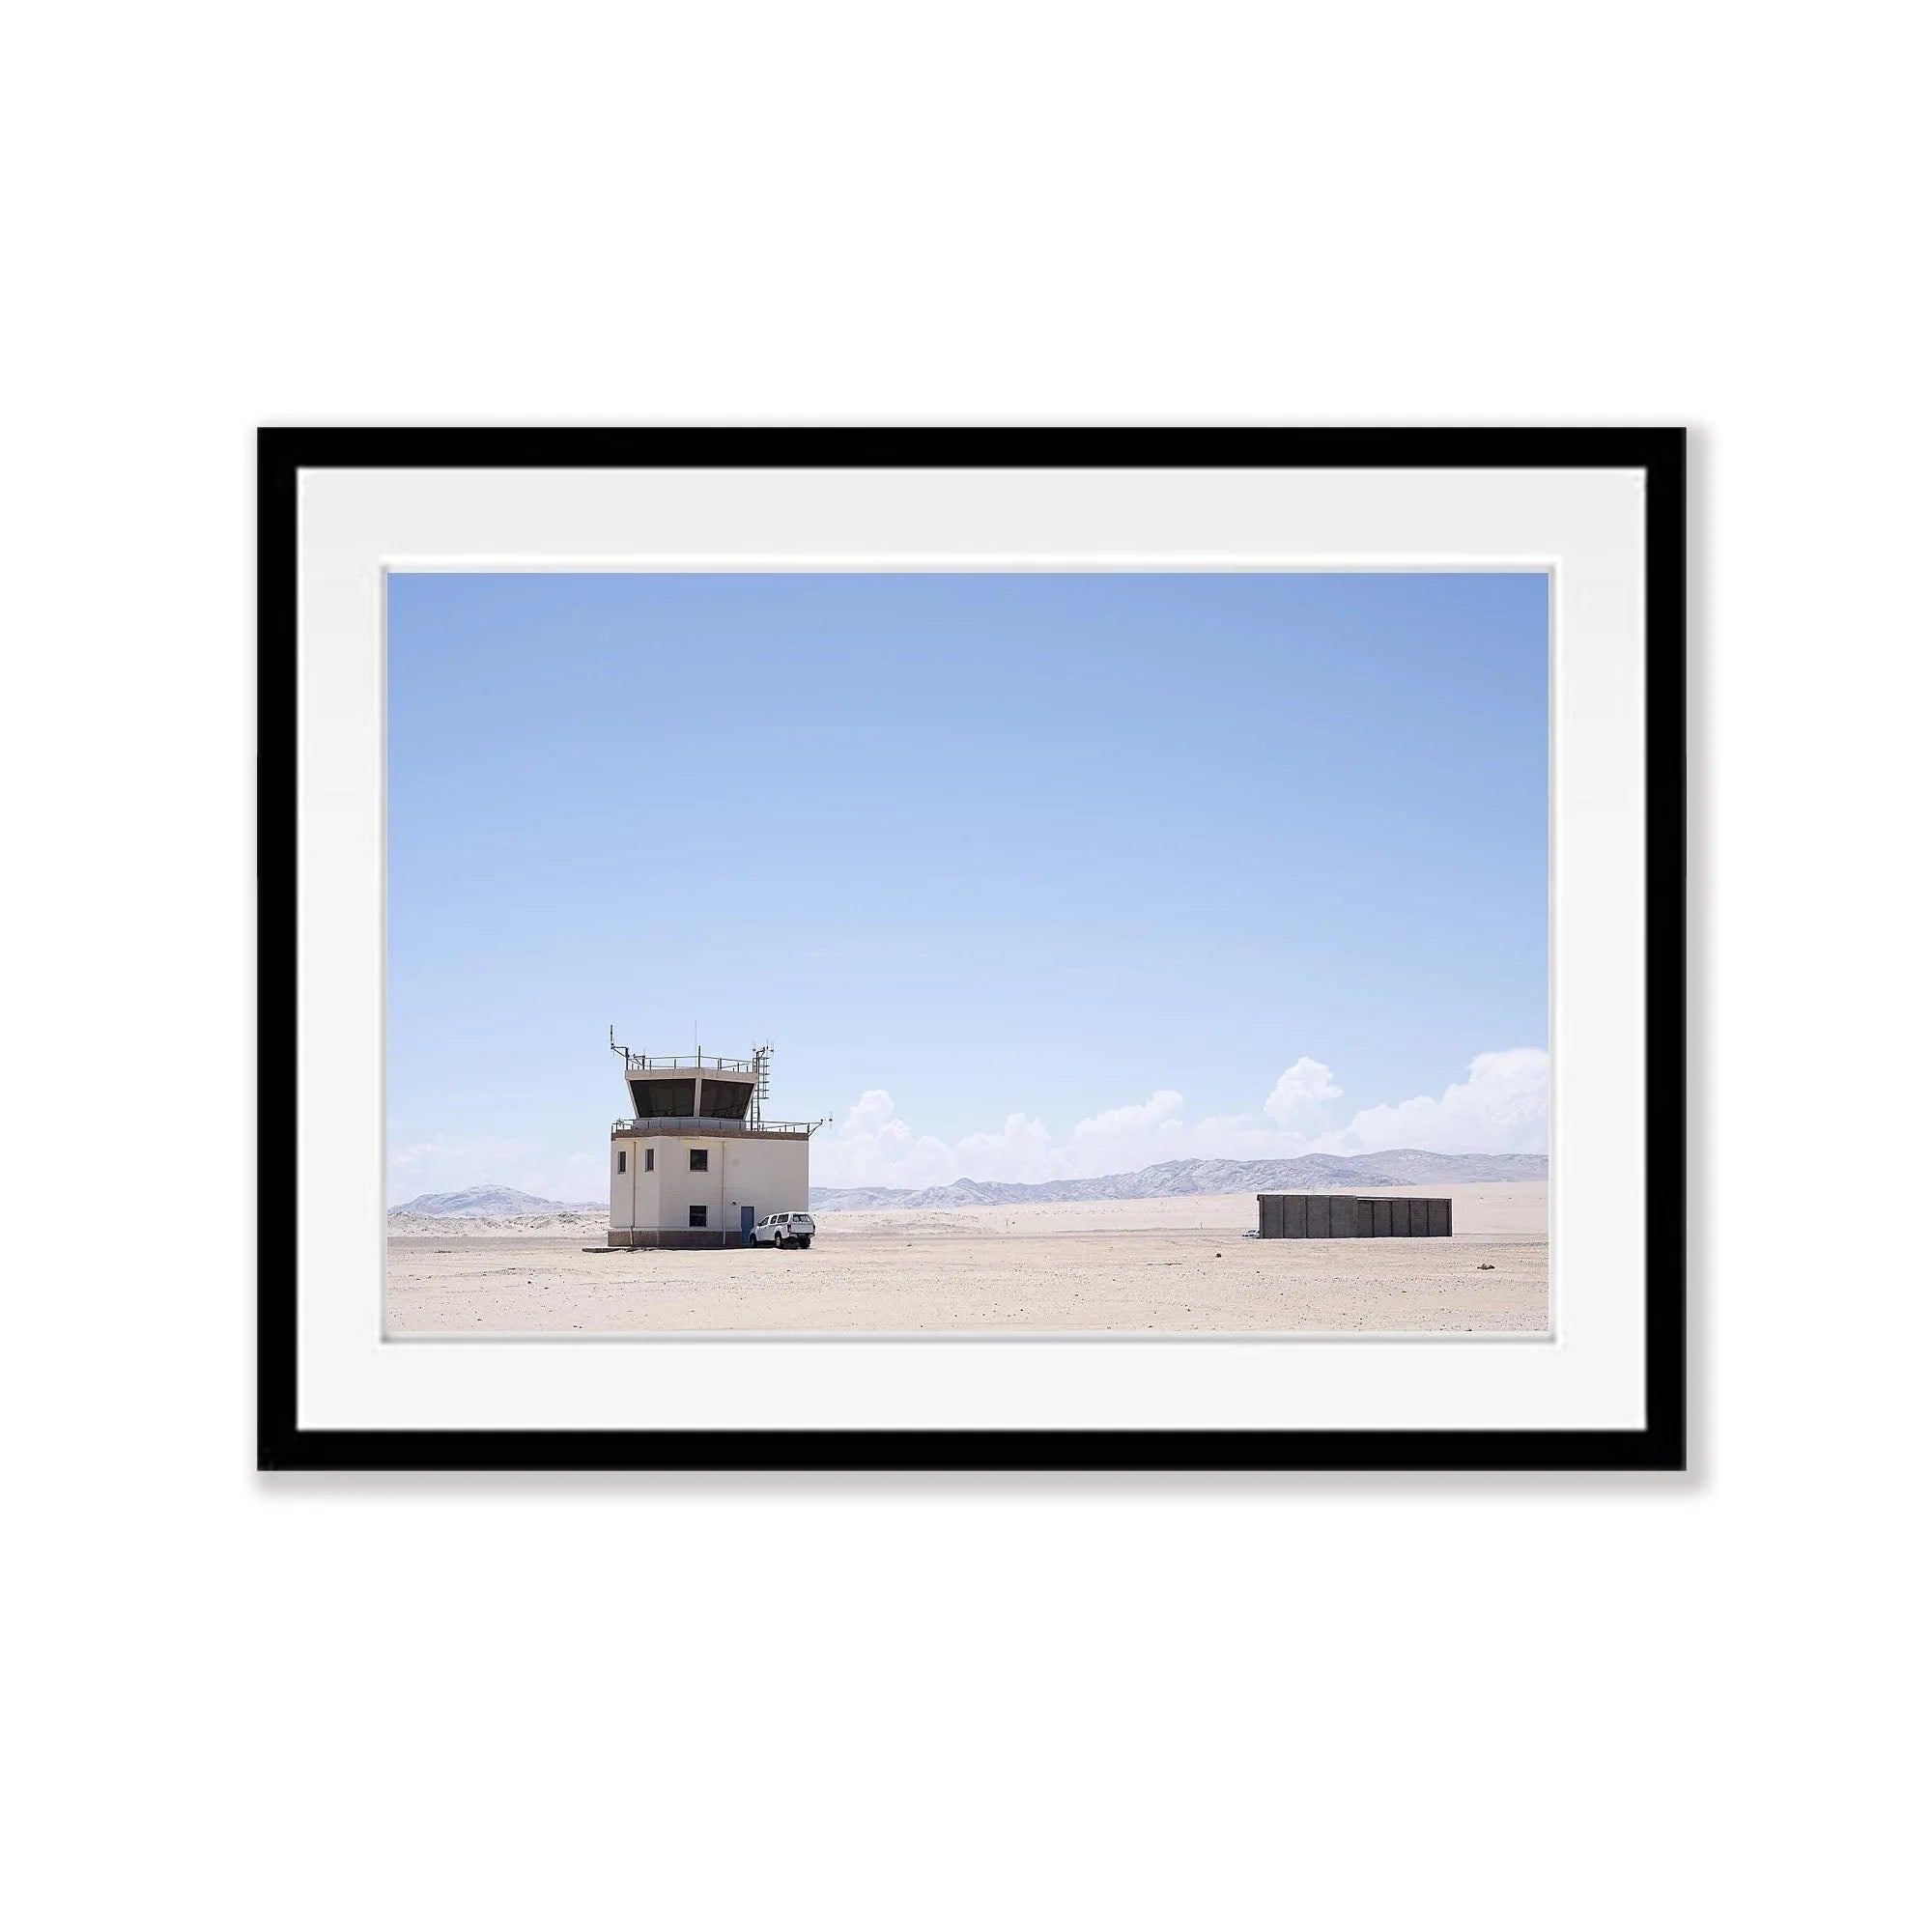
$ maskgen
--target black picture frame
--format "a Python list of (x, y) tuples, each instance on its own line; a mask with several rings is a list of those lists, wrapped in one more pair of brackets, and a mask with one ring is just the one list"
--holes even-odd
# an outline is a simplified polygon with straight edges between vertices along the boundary
[[(310, 1430), (298, 1424), (298, 1292), (290, 1211), (261, 1216), (257, 1266), (257, 1465), (262, 1470), (1172, 1471), (1312, 1470), (1684, 1470), (1687, 1462), (1686, 1065), (1687, 610), (1686, 433), (1682, 428), (956, 428), (935, 429), (280, 428), (258, 431), (258, 1009), (264, 1034), (293, 1006), (296, 975), (298, 476), (305, 469), (856, 468), (1616, 468), (1645, 472), (1646, 1025), (1645, 1424), (1630, 1430), (820, 1431)], [(289, 1118), (288, 1069), (261, 1040), (260, 1118)], [(270, 1174), (263, 1136), (257, 1199), (286, 1198), (287, 1142), (278, 1143)]]

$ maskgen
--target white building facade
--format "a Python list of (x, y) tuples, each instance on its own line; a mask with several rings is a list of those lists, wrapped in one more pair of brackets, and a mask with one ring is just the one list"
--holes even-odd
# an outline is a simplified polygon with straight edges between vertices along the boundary
[(727, 1247), (745, 1244), (753, 1221), (772, 1212), (805, 1210), (809, 1206), (809, 1149), (815, 1122), (772, 1122), (763, 1115), (771, 1048), (761, 1048), (749, 1059), (694, 1056), (655, 1057), (635, 1054), (613, 1043), (612, 1050), (624, 1055), (626, 1091), (633, 1112), (611, 1124), (609, 1244), (615, 1247)]

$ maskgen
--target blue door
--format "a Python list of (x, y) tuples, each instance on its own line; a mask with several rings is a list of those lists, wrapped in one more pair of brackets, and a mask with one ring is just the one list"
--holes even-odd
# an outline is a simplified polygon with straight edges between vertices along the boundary
[(746, 1245), (750, 1245), (755, 1218), (755, 1207), (744, 1205), (741, 1208), (741, 1241)]

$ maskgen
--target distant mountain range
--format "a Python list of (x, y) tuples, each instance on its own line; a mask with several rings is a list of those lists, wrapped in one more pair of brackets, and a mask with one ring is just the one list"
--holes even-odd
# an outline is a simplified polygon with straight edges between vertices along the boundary
[(412, 1214), (442, 1217), (530, 1214), (574, 1211), (606, 1211), (608, 1202), (561, 1203), (537, 1197), (501, 1185), (484, 1184), (456, 1192), (424, 1194), (389, 1209), (390, 1214)]
[(1146, 1198), (1244, 1192), (1289, 1192), (1548, 1179), (1548, 1157), (1543, 1155), (1449, 1155), (1406, 1149), (1351, 1156), (1316, 1155), (1246, 1162), (1213, 1159), (1178, 1160), (1124, 1174), (1036, 1183), (993, 1183), (965, 1179), (922, 1189), (812, 1187), (810, 1206), (827, 1210), (888, 1208), (912, 1208)]
[[(1123, 1174), (1035, 1183), (981, 1182), (968, 1179), (922, 1189), (812, 1187), (810, 1206), (826, 1210), (892, 1208), (916, 1209), (965, 1206), (1141, 1199), (1204, 1194), (1274, 1191), (1313, 1191), (1548, 1179), (1548, 1157), (1541, 1155), (1446, 1155), (1414, 1149), (1350, 1156), (1309, 1155), (1296, 1158), (1241, 1162), (1222, 1159), (1178, 1160)], [(389, 1209), (389, 1213), (442, 1217), (525, 1215), (605, 1211), (607, 1202), (558, 1203), (498, 1184), (483, 1184), (456, 1192), (424, 1194)]]

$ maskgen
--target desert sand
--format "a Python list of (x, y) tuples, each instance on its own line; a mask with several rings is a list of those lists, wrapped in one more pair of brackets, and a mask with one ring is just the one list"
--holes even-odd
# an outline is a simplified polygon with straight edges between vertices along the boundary
[(468, 1218), (390, 1217), (387, 1329), (392, 1335), (679, 1332), (1463, 1332), (1546, 1329), (1548, 1310), (1547, 1185), (1539, 1182), (1393, 1191), (1450, 1195), (1458, 1233), (1450, 1239), (1247, 1240), (1257, 1220), (1253, 1194), (922, 1210), (879, 1209), (817, 1214), (818, 1236), (810, 1250), (606, 1250), (602, 1213)]

